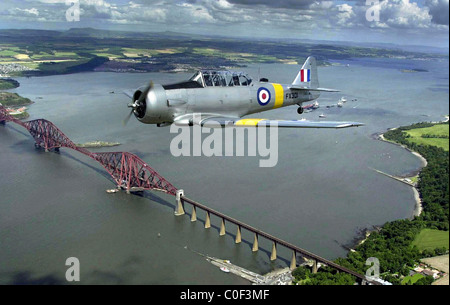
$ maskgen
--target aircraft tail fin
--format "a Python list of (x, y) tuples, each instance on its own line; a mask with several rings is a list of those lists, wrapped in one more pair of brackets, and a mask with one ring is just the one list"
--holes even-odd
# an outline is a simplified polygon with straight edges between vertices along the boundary
[(319, 83), (317, 70), (316, 59), (311, 56), (307, 58), (307, 59), (300, 70), (293, 83), (292, 84), (293, 87), (299, 87), (315, 89), (315, 88), (319, 88)]

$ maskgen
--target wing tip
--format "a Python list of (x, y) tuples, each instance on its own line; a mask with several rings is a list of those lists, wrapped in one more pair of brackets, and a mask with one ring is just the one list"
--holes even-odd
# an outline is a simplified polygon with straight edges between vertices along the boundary
[(343, 128), (356, 127), (365, 126), (365, 124), (364, 123), (356, 122), (344, 122), (338, 127), (336, 128)]

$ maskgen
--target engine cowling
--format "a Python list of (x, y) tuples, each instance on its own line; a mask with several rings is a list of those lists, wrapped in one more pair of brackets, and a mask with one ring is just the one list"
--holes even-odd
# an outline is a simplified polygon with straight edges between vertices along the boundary
[[(153, 85), (153, 87), (149, 90), (145, 99), (138, 102), (135, 109), (134, 114), (139, 121), (143, 123), (150, 124), (159, 124), (168, 122), (172, 120), (167, 102), (167, 96), (164, 88), (160, 85)], [(133, 97), (134, 101), (138, 101), (141, 97), (142, 94), (145, 94), (147, 87), (141, 87), (134, 93)]]

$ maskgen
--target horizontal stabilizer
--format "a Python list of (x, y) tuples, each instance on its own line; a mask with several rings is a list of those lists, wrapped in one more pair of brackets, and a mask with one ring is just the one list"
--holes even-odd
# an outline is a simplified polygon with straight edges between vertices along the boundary
[(297, 86), (293, 85), (289, 87), (289, 89), (294, 90), (306, 90), (310, 91), (327, 92), (340, 92), (340, 91), (335, 89), (321, 88), (310, 88), (301, 86)]

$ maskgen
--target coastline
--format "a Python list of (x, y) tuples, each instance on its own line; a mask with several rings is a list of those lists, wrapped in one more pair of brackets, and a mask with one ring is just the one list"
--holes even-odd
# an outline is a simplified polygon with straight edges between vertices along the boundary
[[(403, 179), (417, 177), (420, 173), (428, 164), (427, 160), (420, 154), (410, 149), (404, 145), (388, 140), (384, 137), (384, 133), (376, 133), (372, 135), (373, 139), (388, 143), (399, 146), (405, 149), (417, 157), (421, 160), (422, 164), (418, 170), (409, 173), (400, 177), (393, 176), (374, 169), (377, 172), (387, 176), (396, 180), (402, 182), (411, 186), (413, 191), (416, 203), (413, 214), (412, 218), (420, 216), (423, 211), (423, 207), (422, 202), (418, 188), (416, 183), (408, 183)], [(356, 238), (355, 241), (351, 247), (349, 247), (350, 251), (355, 252), (355, 248), (364, 243), (373, 231), (381, 229), (375, 226), (373, 229), (366, 229), (362, 232), (363, 238)], [(436, 124), (448, 122), (450, 119), (449, 115), (444, 115), (445, 119), (441, 121), (435, 122), (431, 122)], [(391, 128), (387, 131), (398, 129), (396, 128)]]
[[(417, 152), (410, 149), (404, 145), (388, 140), (384, 137), (384, 133), (378, 133), (373, 135), (375, 139), (392, 144), (399, 146), (405, 149), (420, 159), (422, 163), (421, 167), (417, 170), (407, 174), (400, 177), (396, 177), (389, 175), (388, 176), (405, 183), (411, 186), (413, 190), (416, 203), (413, 216), (416, 217), (420, 216), (423, 210), (422, 199), (421, 201), (420, 193), (417, 187), (417, 183), (408, 183), (402, 180), (406, 179), (410, 179), (419, 175), (423, 168), (425, 168), (428, 164), (427, 160), (423, 156)], [(448, 122), (450, 119), (449, 115), (444, 115), (445, 120), (434, 122), (430, 122), (434, 124), (444, 123)], [(387, 131), (395, 130), (398, 128), (391, 128)], [(386, 175), (388, 174), (382, 173)]]
[[(428, 164), (427, 160), (421, 155), (418, 153), (409, 149), (409, 148), (401, 144), (387, 140), (384, 136), (384, 133), (382, 133), (378, 135), (377, 139), (381, 141), (399, 146), (405, 149), (420, 159), (422, 164), (418, 170), (401, 177), (397, 177), (398, 179), (394, 178), (394, 179), (399, 180), (402, 178), (406, 179), (410, 179), (418, 175), (419, 175), (423, 168), (425, 168)], [(407, 184), (411, 186), (413, 190), (414, 196), (416, 203), (413, 216), (416, 217), (420, 216), (423, 210), (422, 202), (419, 191), (416, 184), (408, 183)], [(392, 129), (387, 129), (390, 130), (394, 130), (398, 128), (390, 128)]]
[[(373, 139), (388, 143), (399, 146), (405, 149), (420, 159), (422, 164), (419, 169), (412, 172), (406, 174), (400, 177), (390, 175), (375, 169), (372, 170), (396, 180), (403, 183), (408, 184), (412, 188), (414, 196), (415, 202), (416, 202), (413, 214), (411, 218), (420, 216), (423, 211), (423, 207), (422, 202), (418, 188), (416, 183), (410, 183), (403, 180), (408, 178), (410, 179), (419, 175), (423, 168), (425, 168), (428, 164), (427, 160), (420, 154), (410, 149), (404, 145), (388, 140), (384, 137), (384, 133), (376, 133), (372, 135)], [(354, 242), (352, 244), (348, 249), (352, 252), (356, 252), (355, 249), (366, 241), (372, 232), (377, 231), (382, 228), (375, 226), (371, 229), (367, 228), (358, 234), (360, 237), (355, 238)], [(443, 123), (449, 121), (449, 116), (445, 115), (445, 120), (438, 122), (432, 122), (435, 123)], [(388, 131), (398, 129), (396, 128), (389, 128)]]
[(368, 239), (372, 232), (379, 232), (381, 229), (381, 227), (375, 225), (370, 228), (366, 228), (358, 231), (357, 233), (357, 237), (355, 237), (349, 246), (342, 246), (346, 249), (351, 252), (356, 252), (356, 248), (362, 244)]

